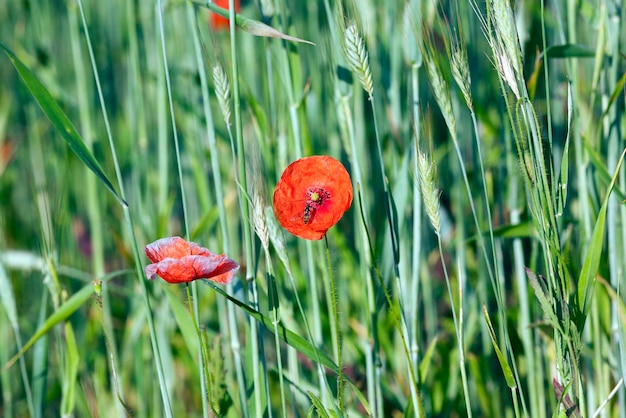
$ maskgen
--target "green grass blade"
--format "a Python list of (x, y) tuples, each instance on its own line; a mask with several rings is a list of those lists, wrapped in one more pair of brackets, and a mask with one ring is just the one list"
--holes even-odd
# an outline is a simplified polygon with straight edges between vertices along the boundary
[[(69, 322), (65, 322), (65, 335), (64, 340), (65, 352), (65, 365), (63, 387), (63, 392), (61, 406), (61, 416), (66, 417), (73, 416), (74, 412), (76, 396), (77, 378), (78, 369), (80, 357), (74, 333), (73, 328)], [(90, 290), (94, 290), (92, 286)]]
[(578, 328), (582, 331), (585, 320), (589, 311), (596, 281), (596, 274), (600, 265), (603, 243), (607, 208), (610, 196), (619, 174), (626, 150), (622, 154), (616, 168), (614, 175), (608, 188), (597, 218), (590, 241), (588, 250), (584, 260), (578, 283), (578, 303), (581, 315)]
[[(329, 369), (334, 373), (338, 373), (337, 365), (334, 362), (327, 354), (318, 350), (307, 341), (279, 323), (278, 325), (279, 333), (279, 337), (286, 343), (290, 345), (313, 361), (317, 361), (318, 355), (321, 364)], [(273, 332), (273, 327), (272, 320), (258, 311), (237, 299), (231, 296), (208, 280), (202, 280), (222, 296), (227, 298), (227, 299), (246, 311), (246, 312), (264, 326), (271, 332)]]
[[(0, 262), (0, 302), (4, 307), (8, 318), (15, 335), (16, 344), (23, 350), (17, 311), (15, 301), (15, 294), (13, 290), (13, 287), (3, 266)], [(29, 409), (32, 416), (35, 412), (31, 390), (25, 363), (23, 360), (20, 360), (20, 370)]]
[(70, 298), (52, 314), (29, 340), (19, 351), (16, 355), (9, 360), (2, 368), (0, 374), (9, 368), (37, 341), (56, 325), (62, 322), (83, 305), (92, 295), (94, 291), (92, 284), (88, 284)]
[[(584, 140), (583, 143), (586, 152), (587, 152), (594, 169), (596, 170), (598, 179), (604, 184), (607, 185), (611, 184), (612, 177), (608, 170), (606, 165), (603, 161), (600, 155), (594, 147), (588, 140)], [(619, 185), (613, 184), (613, 191), (620, 201), (626, 200), (626, 195), (619, 187)]]
[[(313, 42), (285, 34), (268, 25), (256, 20), (248, 18), (235, 12), (235, 24), (245, 31), (259, 37), (268, 37), (284, 39), (284, 40), (315, 45)], [(207, 8), (213, 12), (225, 18), (229, 19), (229, 10), (220, 7), (215, 4), (215, 2), (206, 2), (195, 0), (191, 0), (191, 2), (199, 6)]]
[(19, 331), (19, 325), (17, 317), (17, 311), (15, 303), (15, 298), (12, 285), (4, 268), (3, 264), (0, 263), (0, 301), (4, 308), (7, 316), (11, 324), (15, 331)]
[[(318, 361), (325, 367), (334, 373), (338, 375), (338, 367), (329, 356), (315, 347), (303, 338), (286, 328), (280, 322), (276, 326), (279, 332), (278, 336), (283, 341), (294, 348), (300, 353), (304, 355), (313, 361)], [(202, 281), (210, 286), (219, 294), (241, 308), (265, 327), (269, 331), (274, 333), (274, 325), (271, 319), (237, 299), (229, 295), (216, 285), (206, 279)], [(345, 381), (349, 383), (353, 388), (356, 395), (366, 410), (371, 416), (371, 410), (369, 404), (364, 396), (351, 380), (344, 376)]]
[(548, 47), (545, 51), (543, 55), (547, 58), (560, 58), (558, 59), (567, 58), (593, 58), (595, 55), (595, 51), (585, 46), (576, 44), (566, 44), (562, 45), (555, 45)]
[(428, 347), (419, 365), (420, 381), (426, 381), (426, 380), (430, 366), (432, 362), (433, 355), (438, 341), (438, 336), (436, 336), (431, 342)]
[[(33, 352), (33, 363), (31, 376), (32, 376), (34, 414), (34, 418), (40, 418), (44, 416), (44, 409), (46, 404), (47, 384), (48, 380), (47, 371), (49, 366), (48, 355), (49, 346), (48, 341), (48, 337), (44, 336), (34, 345)], [(48, 304), (48, 293), (43, 292), (39, 309), (39, 316), (37, 324), (39, 327), (45, 322)]]
[(55, 128), (63, 137), (70, 148), (78, 157), (97, 177), (113, 195), (120, 204), (127, 206), (126, 202), (120, 197), (98, 162), (86, 146), (81, 137), (72, 123), (45, 87), (36, 77), (31, 70), (16, 57), (4, 44), (0, 43), (0, 47), (4, 50), (26, 85), (29, 90)]
[(501, 351), (497, 342), (495, 332), (492, 324), (487, 310), (486, 305), (483, 305), (483, 310), (484, 316), (496, 355), (501, 366), (507, 385), (511, 388), (516, 388), (517, 386), (516, 382), (507, 360), (503, 353)]
[(196, 359), (198, 355), (198, 348), (197, 337), (190, 312), (188, 307), (180, 300), (179, 295), (172, 291), (169, 287), (164, 285), (162, 288), (168, 299), (168, 305), (172, 311), (174, 317), (184, 339), (186, 348), (188, 349), (192, 359)]

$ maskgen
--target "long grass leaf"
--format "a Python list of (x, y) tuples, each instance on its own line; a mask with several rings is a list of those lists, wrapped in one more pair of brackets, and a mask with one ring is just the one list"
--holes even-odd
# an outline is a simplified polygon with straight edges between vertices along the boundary
[(486, 306), (487, 305), (483, 305), (483, 311), (485, 320), (487, 324), (490, 337), (497, 357), (504, 375), (507, 385), (511, 388), (516, 388), (517, 386), (513, 374), (506, 358), (501, 351), (497, 342), (496, 336)]
[[(325, 367), (337, 375), (339, 374), (338, 367), (329, 356), (315, 347), (303, 338), (286, 328), (280, 323), (276, 323), (279, 333), (279, 337), (282, 341), (296, 349), (300, 353), (304, 355), (313, 361), (319, 361)], [(260, 323), (270, 332), (274, 333), (274, 325), (271, 319), (237, 299), (229, 295), (216, 285), (206, 279), (202, 281), (210, 286), (219, 294), (238, 306)], [(345, 381), (349, 383), (353, 388), (356, 395), (366, 410), (371, 414), (369, 404), (361, 392), (350, 379), (344, 376)]]
[(547, 48), (542, 55), (547, 58), (592, 58), (596, 55), (594, 50), (583, 45), (573, 44), (564, 44), (562, 45), (553, 45)]
[(174, 317), (183, 337), (185, 344), (189, 351), (192, 358), (196, 360), (198, 353), (198, 346), (196, 333), (190, 313), (188, 309), (180, 299), (178, 295), (169, 288), (169, 286), (162, 286), (168, 299), (168, 305), (172, 311)]
[(591, 301), (596, 281), (596, 274), (599, 268), (603, 245), (606, 215), (610, 195), (617, 180), (626, 150), (621, 154), (621, 156), (599, 212), (593, 231), (587, 252), (578, 281), (578, 302), (581, 316), (579, 322), (579, 329), (582, 330), (587, 315), (591, 306)]
[(74, 333), (73, 328), (69, 322), (65, 322), (65, 329), (64, 345), (65, 349), (65, 365), (63, 387), (63, 392), (61, 406), (61, 417), (70, 417), (74, 415), (75, 402), (76, 396), (76, 380), (80, 357)]
[[(17, 312), (15, 302), (15, 295), (10, 281), (2, 263), (0, 263), (0, 301), (4, 307), (14, 332), (17, 345), (20, 349), (23, 348), (21, 338)], [(22, 358), (20, 361), (20, 370), (29, 409), (31, 415), (35, 415), (35, 410), (28, 376), (25, 363)]]
[(56, 325), (62, 322), (78, 309), (92, 296), (94, 290), (93, 285), (89, 284), (73, 295), (51, 315), (22, 348), (4, 365), (0, 371), (2, 373), (12, 366), (30, 347)]
[(0, 47), (4, 50), (38, 104), (56, 129), (62, 136), (70, 148), (78, 157), (97, 177), (113, 195), (120, 204), (126, 206), (127, 204), (116, 191), (112, 184), (96, 159), (86, 146), (81, 137), (72, 123), (43, 84), (37, 79), (33, 72), (8, 49), (4, 44), (0, 43)]
[[(606, 165), (600, 155), (594, 147), (588, 140), (584, 140), (583, 143), (584, 147), (597, 174), (598, 178), (604, 185), (608, 185), (611, 183), (612, 177), (608, 170)], [(619, 187), (619, 185), (613, 184), (613, 191), (620, 201), (626, 200), (626, 194)]]
[(421, 381), (425, 381), (427, 377), (430, 366), (432, 362), (432, 358), (435, 351), (436, 345), (437, 347), (438, 336), (432, 340), (425, 353), (419, 365), (420, 377)]
[[(290, 41), (315, 45), (313, 42), (285, 34), (268, 25), (256, 20), (248, 18), (240, 14), (235, 13), (235, 23), (243, 30), (256, 36), (278, 38)], [(227, 19), (229, 18), (229, 10), (217, 6), (215, 2), (206, 2), (194, 0), (190, 1), (199, 6), (205, 7), (217, 14)]]

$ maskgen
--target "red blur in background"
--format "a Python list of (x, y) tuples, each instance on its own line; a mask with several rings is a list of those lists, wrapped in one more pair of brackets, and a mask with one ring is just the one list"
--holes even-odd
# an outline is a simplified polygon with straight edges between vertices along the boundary
[[(223, 17), (215, 13), (211, 12), (210, 15), (210, 27), (215, 30), (225, 30), (229, 28), (229, 19)], [(229, 0), (214, 0), (214, 3), (218, 6), (225, 9), (229, 9)], [(235, 12), (239, 13), (240, 9), (240, 0), (235, 0)]]

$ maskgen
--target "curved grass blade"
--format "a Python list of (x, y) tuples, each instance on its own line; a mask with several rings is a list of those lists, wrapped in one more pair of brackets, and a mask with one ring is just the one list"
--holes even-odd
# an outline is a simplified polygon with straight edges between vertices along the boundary
[[(523, 221), (516, 224), (506, 224), (493, 229), (493, 237), (508, 239), (525, 238), (534, 237), (536, 234), (535, 226), (531, 220)], [(478, 238), (478, 234), (476, 234), (466, 239), (466, 244), (475, 242)], [(490, 230), (486, 229), (480, 232), (480, 234), (487, 236)]]
[(80, 356), (74, 333), (73, 328), (69, 322), (65, 322), (65, 360), (64, 375), (62, 391), (61, 416), (66, 417), (73, 416), (75, 407), (76, 397), (76, 390), (77, 384), (76, 380), (78, 371)]
[[(278, 38), (289, 41), (309, 44), (316, 46), (313, 42), (285, 34), (268, 25), (256, 20), (248, 18), (236, 13), (235, 16), (235, 23), (243, 30), (256, 36)], [(227, 19), (230, 17), (228, 9), (225, 9), (218, 6), (213, 2), (209, 2), (196, 0), (191, 0), (192, 3), (199, 6), (207, 8), (213, 12)]]
[(595, 57), (595, 51), (583, 45), (575, 44), (563, 44), (561, 45), (553, 45), (547, 48), (542, 55), (550, 59), (577, 58), (591, 58)]
[[(315, 350), (318, 353), (321, 364), (325, 367), (329, 369), (334, 373), (338, 373), (337, 365), (334, 362), (327, 354), (318, 350), (310, 343), (298, 335), (286, 328), (281, 324), (278, 325), (279, 333), (279, 337), (285, 342), (315, 362), (316, 358)], [(239, 300), (229, 295), (216, 285), (206, 279), (202, 281), (207, 284), (224, 297), (246, 311), (251, 316), (264, 326), (273, 333), (273, 325), (271, 319)]]
[(495, 333), (485, 304), (483, 308), (484, 317), (488, 327), (488, 331), (497, 357), (501, 367), (504, 374), (505, 380), (509, 388), (513, 389), (517, 387), (516, 382), (506, 357), (501, 351), (498, 345)]
[(51, 315), (30, 339), (19, 351), (15, 356), (4, 365), (0, 371), (0, 373), (4, 372), (14, 364), (31, 346), (51, 329), (58, 324), (66, 319), (86, 302), (90, 298), (94, 291), (93, 285), (88, 284), (70, 298)]
[[(2, 263), (0, 263), (0, 305), (4, 307), (7, 317), (15, 335), (15, 339), (18, 347), (21, 349), (23, 348), (17, 311), (15, 300), (15, 295), (12, 284)], [(35, 410), (32, 393), (25, 363), (23, 360), (20, 360), (20, 370), (25, 392), (28, 409), (31, 415), (35, 415)]]
[[(583, 139), (583, 144), (586, 151), (588, 155), (599, 180), (605, 185), (610, 185), (612, 177), (607, 168), (606, 164), (602, 161), (602, 157), (600, 155), (595, 149), (593, 145), (587, 139)], [(620, 190), (619, 185), (613, 185), (613, 193), (617, 196), (620, 201), (626, 200), (626, 194)]]
[(579, 329), (582, 330), (583, 326), (591, 305), (591, 301), (596, 280), (596, 274), (599, 268), (603, 245), (606, 215), (609, 198), (612, 192), (620, 171), (626, 152), (626, 149), (622, 154), (619, 160), (614, 174), (599, 212), (592, 234), (587, 253), (584, 260), (578, 283), (578, 304), (580, 311), (580, 316)]
[[(71, 297), (53, 313), (49, 317), (29, 340), (0, 370), (0, 374), (8, 369), (45, 334), (56, 325), (67, 319), (72, 314), (77, 310), (91, 297), (94, 292), (94, 285), (91, 283), (85, 286)], [(124, 271), (117, 271), (109, 274), (100, 279), (105, 282), (112, 278), (117, 276), (121, 273), (127, 273)]]
[(420, 375), (421, 381), (426, 381), (428, 374), (429, 369), (432, 362), (432, 358), (438, 341), (438, 336), (435, 337), (431, 342), (425, 353), (423, 358), (419, 366)]
[(31, 70), (18, 59), (4, 44), (0, 43), (0, 47), (4, 50), (29, 90), (37, 102), (52, 124), (65, 140), (69, 147), (78, 157), (98, 178), (113, 195), (120, 204), (127, 207), (127, 204), (116, 191), (103, 170), (93, 155), (85, 145), (80, 135), (69, 119), (45, 87), (36, 77)]
[[(299, 352), (313, 361), (318, 361), (325, 367), (338, 376), (338, 366), (334, 362), (327, 354), (319, 350), (306, 340), (283, 326), (280, 322), (277, 326), (279, 332), (278, 336), (282, 341), (296, 349)], [(265, 327), (269, 332), (274, 333), (274, 325), (271, 319), (237, 299), (229, 295), (219, 287), (209, 280), (203, 280), (204, 283), (208, 285), (221, 295), (241, 308)], [(367, 400), (355, 384), (344, 375), (344, 380), (351, 385), (357, 397), (370, 416), (371, 414), (371, 409)]]

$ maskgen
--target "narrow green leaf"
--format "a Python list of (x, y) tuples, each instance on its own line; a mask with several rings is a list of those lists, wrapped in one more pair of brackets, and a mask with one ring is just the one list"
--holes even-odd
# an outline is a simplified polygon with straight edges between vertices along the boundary
[[(334, 373), (338, 375), (338, 367), (329, 356), (315, 347), (306, 340), (283, 326), (280, 322), (276, 326), (279, 332), (279, 338), (287, 344), (291, 346), (314, 362), (319, 362), (325, 367)], [(231, 302), (238, 306), (264, 326), (269, 332), (274, 333), (274, 326), (271, 320), (261, 313), (235, 298), (229, 295), (219, 287), (209, 280), (203, 279), (202, 281)], [(351, 380), (344, 375), (345, 381), (349, 383), (361, 403), (368, 413), (371, 415), (371, 410), (368, 401)]]
[(69, 147), (78, 157), (97, 177), (113, 195), (120, 204), (127, 206), (127, 204), (118, 194), (95, 158), (86, 146), (81, 137), (72, 123), (42, 83), (36, 77), (31, 70), (16, 57), (4, 44), (0, 43), (0, 47), (4, 50), (29, 90), (44, 112), (52, 124), (65, 140)]
[(626, 305), (619, 295), (611, 286), (608, 282), (601, 277), (597, 277), (598, 282), (604, 286), (608, 295), (612, 301), (617, 307), (618, 316), (621, 322), (622, 327), (626, 328)]
[(596, 281), (596, 275), (599, 267), (603, 244), (606, 215), (607, 208), (610, 196), (618, 176), (626, 151), (625, 149), (621, 156), (599, 212), (584, 261), (578, 282), (578, 300), (581, 316), (579, 327), (582, 330), (587, 315), (589, 311)]
[(567, 101), (568, 105), (567, 124), (567, 130), (565, 143), (561, 163), (559, 175), (559, 180), (556, 184), (558, 188), (555, 194), (557, 201), (556, 207), (558, 216), (562, 215), (566, 203), (567, 197), (568, 174), (569, 166), (569, 154), (570, 134), (572, 129), (573, 109), (574, 106), (572, 96), (571, 87), (571, 83), (568, 83), (568, 97)]
[(276, 283), (275, 277), (272, 274), (268, 273), (266, 275), (267, 279), (268, 291), (268, 297), (269, 311), (271, 315), (272, 324), (280, 322), (280, 305)]
[[(46, 398), (47, 391), (48, 373), (47, 373), (49, 362), (48, 349), (49, 351), (48, 337), (44, 336), (33, 346), (33, 363), (31, 376), (33, 377), (33, 392), (34, 418), (39, 418), (43, 417), (44, 406), (47, 405)], [(37, 326), (40, 328), (45, 321), (47, 312), (49, 294), (43, 291), (39, 309), (39, 316)]]
[(315, 411), (319, 418), (331, 418), (328, 412), (319, 398), (311, 392), (307, 392), (308, 396), (311, 401), (312, 405), (310, 410), (308, 416), (313, 416), (312, 412)]
[(14, 330), (14, 331), (19, 332), (19, 326), (14, 294), (12, 285), (9, 279), (5, 269), (2, 263), (0, 263), (0, 301), (5, 310), (10, 323)]
[(544, 51), (543, 56), (546, 58), (552, 59), (556, 58), (560, 59), (565, 58), (593, 58), (595, 55), (595, 51), (583, 45), (573, 44), (564, 44), (562, 45), (553, 45), (549, 47)]
[(88, 284), (70, 298), (51, 315), (30, 339), (19, 351), (15, 356), (4, 365), (0, 371), (0, 374), (9, 368), (40, 338), (56, 325), (60, 323), (66, 319), (86, 302), (90, 298), (94, 291), (93, 284)]
[[(595, 169), (598, 177), (604, 185), (610, 184), (612, 177), (607, 168), (600, 155), (596, 150), (592, 144), (585, 138), (583, 138), (583, 144), (586, 152), (589, 157), (594, 169)], [(620, 201), (626, 200), (626, 194), (620, 189), (618, 185), (614, 185), (613, 191), (616, 195)]]
[[(235, 13), (235, 23), (243, 30), (256, 36), (278, 38), (289, 41), (316, 45), (312, 42), (285, 34), (268, 25), (256, 20), (248, 18), (240, 14)], [(229, 19), (229, 10), (217, 6), (214, 2), (210, 2), (195, 0), (191, 0), (192, 3), (207, 8), (213, 12), (225, 18)]]
[(78, 371), (79, 361), (80, 358), (73, 329), (69, 322), (65, 322), (65, 339), (64, 343), (65, 349), (65, 365), (61, 407), (61, 417), (69, 417), (74, 415), (75, 402), (76, 396), (76, 384)]
[(544, 314), (548, 319), (553, 327), (561, 331), (560, 323), (554, 311), (554, 308), (549, 298), (546, 296), (542, 286), (534, 272), (533, 272), (528, 268), (526, 268), (526, 274), (533, 289), (536, 297), (539, 302)]
[[(497, 228), (493, 229), (493, 233), (494, 237), (510, 239), (519, 238), (524, 238), (531, 237), (535, 236), (535, 226), (531, 220), (527, 220), (516, 224), (509, 224), (503, 225)], [(474, 241), (479, 237), (477, 235), (473, 235), (467, 239), (468, 244)], [(484, 235), (488, 235), (490, 230), (486, 229), (481, 232)]]
[[(4, 307), (15, 336), (16, 343), (19, 349), (23, 349), (17, 312), (15, 302), (15, 296), (12, 285), (2, 263), (0, 263), (0, 301)], [(23, 359), (20, 359), (20, 365), (22, 381), (26, 395), (29, 413), (34, 416), (35, 412), (29, 380), (25, 363)]]
[(504, 376), (508, 386), (513, 389), (517, 387), (514, 377), (507, 360), (499, 348), (498, 344), (496, 340), (496, 336), (485, 304), (483, 308), (484, 317), (486, 321), (488, 327), (488, 331), (492, 340), (492, 344), (494, 347), (495, 352), (504, 374)]
[(171, 289), (168, 285), (162, 286), (168, 299), (169, 304), (177, 324), (180, 330), (186, 345), (192, 358), (197, 360), (198, 352), (198, 339), (191, 315), (185, 304), (181, 300), (179, 296), (174, 292)]
[(608, 114), (612, 106), (621, 95), (623, 91), (624, 87), (626, 83), (626, 72), (620, 78), (614, 89), (606, 106), (606, 107), (601, 116), (601, 119), (604, 119)]
[[(331, 358), (326, 354), (320, 351), (307, 341), (298, 335), (289, 330), (279, 323), (278, 325), (279, 337), (286, 343), (290, 345), (313, 361), (319, 357), (321, 364), (337, 374), (338, 370), (337, 366)], [(229, 295), (215, 284), (208, 280), (202, 280), (207, 284), (224, 297), (246, 311), (251, 316), (264, 326), (271, 332), (273, 332), (273, 325), (271, 319), (244, 303)]]
[(426, 380), (433, 355), (435, 351), (436, 344), (438, 340), (438, 336), (436, 336), (430, 344), (421, 361), (419, 367), (421, 381), (423, 382)]

